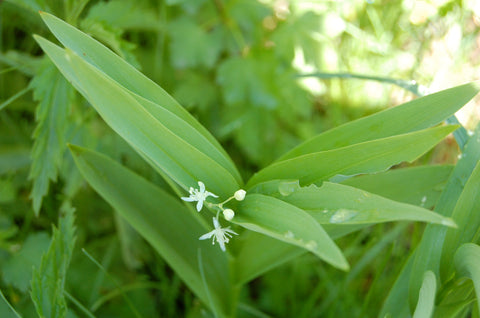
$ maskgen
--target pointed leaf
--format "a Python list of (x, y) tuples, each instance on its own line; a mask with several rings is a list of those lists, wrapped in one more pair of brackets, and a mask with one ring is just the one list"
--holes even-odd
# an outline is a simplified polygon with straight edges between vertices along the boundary
[(239, 211), (232, 222), (240, 225), (246, 228), (303, 248), (308, 250), (332, 265), (343, 270), (347, 270), (349, 266), (342, 253), (325, 231), (308, 213), (294, 206), (280, 200), (268, 196), (257, 194), (249, 194), (239, 205)]
[[(163, 171), (185, 189), (196, 185), (199, 180), (204, 182), (215, 194), (224, 197), (228, 197), (239, 188), (237, 181), (219, 162), (216, 156), (210, 157), (211, 152), (205, 149), (199, 150), (202, 144), (193, 144), (196, 132), (187, 124), (175, 115), (160, 107), (156, 108), (154, 104), (138, 96), (132, 94), (72, 52), (68, 53), (45, 40), (37, 37), (37, 40), (64, 74), (72, 83), (92, 104), (109, 125), (137, 150), (161, 167)], [(148, 111), (152, 109), (163, 114), (161, 122)], [(188, 139), (190, 143), (181, 137)]]
[[(89, 183), (133, 228), (148, 241), (200, 299), (224, 315), (230, 307), (230, 293), (231, 289), (226, 255), (216, 246), (197, 240), (202, 235), (208, 231), (179, 200), (110, 159), (98, 153), (76, 146), (70, 146), (73, 155), (78, 168)], [(198, 253), (202, 254), (203, 272), (207, 286), (204, 285), (198, 262)]]
[[(227, 154), (215, 138), (190, 114), (159, 86), (126, 62), (106, 47), (86, 34), (54, 16), (45, 12), (41, 12), (41, 16), (44, 21), (52, 32), (63, 45), (74, 52), (85, 62), (96, 68), (124, 88), (162, 108), (167, 110), (181, 119), (204, 137), (209, 144), (215, 148), (218, 155), (222, 159), (216, 159), (221, 163), (234, 175), (238, 182), (241, 182), (241, 178), (234, 164)], [(153, 112), (152, 114), (158, 121), (162, 121), (161, 113)]]
[(355, 175), (361, 173), (371, 173), (385, 170), (393, 165), (406, 161), (411, 162), (423, 154), (454, 130), (457, 126), (440, 126), (411, 133), (365, 142), (342, 148), (308, 154), (272, 164), (254, 175), (247, 184), (247, 188), (262, 182), (277, 179), (298, 179), (301, 185), (305, 185), (326, 180), (336, 175)]
[(452, 115), (463, 106), (480, 91), (480, 86), (477, 81), (445, 90), (423, 97), (414, 100), (393, 108), (385, 110), (367, 117), (353, 121), (332, 129), (309, 140), (300, 145), (281, 157), (279, 161), (290, 159), (302, 155), (348, 146), (354, 144), (411, 132), (427, 128), (435, 125), (443, 121)]

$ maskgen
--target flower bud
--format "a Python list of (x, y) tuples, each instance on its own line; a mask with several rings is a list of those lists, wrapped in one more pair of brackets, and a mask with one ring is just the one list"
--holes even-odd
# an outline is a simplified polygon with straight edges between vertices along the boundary
[(236, 191), (234, 195), (234, 196), (237, 201), (241, 201), (244, 200), (246, 193), (246, 191), (242, 189), (241, 189), (237, 191)]
[(223, 214), (226, 220), (230, 221), (231, 220), (232, 220), (235, 214), (233, 210), (231, 209), (225, 209), (223, 212)]

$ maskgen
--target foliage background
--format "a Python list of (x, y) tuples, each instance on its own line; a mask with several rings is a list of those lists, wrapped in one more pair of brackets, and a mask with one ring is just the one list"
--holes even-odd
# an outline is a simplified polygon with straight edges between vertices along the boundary
[[(75, 208), (76, 242), (66, 284), (70, 294), (98, 317), (131, 317), (133, 308), (145, 317), (175, 317), (201, 314), (203, 307), (152, 249), (83, 182), (66, 150), (66, 141), (99, 149), (158, 184), (164, 181), (127, 146), (67, 84), (57, 81), (49, 63), (31, 37), (34, 33), (49, 37), (49, 33), (38, 16), (38, 10), (52, 12), (104, 43), (168, 91), (219, 139), (246, 177), (309, 137), (345, 122), (413, 98), (412, 94), (401, 88), (376, 81), (334, 78), (298, 77), (307, 74), (351, 73), (414, 80), (433, 92), (475, 79), (480, 67), (480, 9), (475, 0), (457, 1), (259, 1), (183, 0), (155, 1), (57, 1), (12, 0), (1, 2), (0, 76), (0, 246), (1, 290), (11, 304), (25, 317), (36, 316), (29, 292), (33, 266), (39, 268), (42, 253), (46, 251), (63, 201), (70, 200)], [(290, 317), (377, 314), (383, 300), (410, 249), (417, 243), (424, 226), (420, 224), (388, 224), (372, 227), (338, 241), (351, 263), (363, 263), (356, 272), (343, 273), (321, 263), (311, 255), (302, 256), (250, 283), (242, 296), (243, 301), (272, 316)], [(422, 159), (422, 163), (454, 163), (458, 152), (453, 138), (447, 140)], [(473, 128), (480, 117), (478, 98), (457, 114), (464, 126)], [(0, 301), (0, 317), (12, 316), (5, 303)], [(79, 307), (70, 304), (69, 317), (82, 316)], [(60, 93), (51, 97), (52, 103), (39, 103), (52, 93), (52, 86)], [(101, 264), (108, 275), (83, 252), (82, 247)], [(62, 102), (71, 105), (64, 112), (58, 107)]]

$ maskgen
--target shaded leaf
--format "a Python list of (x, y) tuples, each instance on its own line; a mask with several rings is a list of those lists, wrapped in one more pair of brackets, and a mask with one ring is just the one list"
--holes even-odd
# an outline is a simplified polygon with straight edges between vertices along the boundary
[[(177, 199), (110, 159), (102, 155), (86, 149), (75, 146), (70, 146), (73, 155), (78, 168), (89, 183), (135, 230), (147, 240), (200, 299), (223, 316), (231, 309), (231, 289), (226, 255), (217, 247), (197, 239), (208, 231), (197, 218), (197, 214), (194, 215)], [(201, 273), (197, 259), (201, 252), (203, 272)], [(203, 273), (207, 286), (203, 282), (202, 275)]]
[(58, 173), (66, 147), (66, 142), (65, 137), (68, 126), (67, 116), (73, 94), (72, 88), (65, 79), (51, 63), (45, 63), (38, 73), (33, 79), (31, 83), (34, 93), (34, 99), (39, 102), (36, 111), (36, 118), (37, 126), (34, 132), (33, 136), (35, 140), (32, 150), (32, 162), (29, 177), (33, 182), (33, 188), (30, 196), (33, 200), (33, 208), (36, 215), (39, 213), (43, 198), (48, 192), (50, 181), (56, 181)]
[(60, 209), (60, 220), (59, 229), (54, 228), (51, 242), (47, 252), (42, 257), (40, 267), (34, 270), (31, 285), (31, 296), (36, 308), (37, 312), (40, 317), (66, 317), (67, 313), (67, 307), (64, 295), (66, 276), (72, 254), (75, 241), (74, 209), (69, 202), (65, 202)]

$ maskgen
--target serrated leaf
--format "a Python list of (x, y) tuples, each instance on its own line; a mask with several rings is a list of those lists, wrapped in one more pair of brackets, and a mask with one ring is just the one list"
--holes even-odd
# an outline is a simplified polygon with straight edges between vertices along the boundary
[(291, 158), (310, 153), (328, 150), (347, 146), (376, 139), (388, 137), (420, 130), (437, 124), (443, 121), (452, 115), (463, 106), (480, 91), (480, 86), (478, 82), (473, 82), (442, 91), (423, 97), (390, 109), (385, 110), (367, 117), (353, 121), (332, 129), (313, 138), (303, 143), (278, 159), (278, 161), (286, 160)]
[(239, 210), (236, 216), (231, 222), (242, 226), (253, 231), (261, 233), (291, 244), (301, 247), (310, 251), (325, 261), (338, 268), (344, 270), (349, 268), (348, 263), (339, 249), (333, 241), (318, 223), (307, 213), (301, 209), (275, 198), (259, 194), (249, 194), (239, 205)]
[(39, 102), (36, 111), (36, 118), (37, 126), (34, 132), (33, 136), (35, 140), (31, 153), (32, 161), (29, 177), (33, 182), (33, 188), (30, 196), (33, 201), (33, 208), (36, 215), (39, 213), (43, 198), (48, 192), (50, 181), (56, 181), (58, 172), (66, 146), (66, 142), (65, 137), (68, 126), (67, 116), (73, 92), (72, 88), (65, 79), (51, 63), (45, 63), (36, 76), (32, 80), (31, 85), (34, 91), (34, 99)]
[(54, 227), (52, 239), (48, 251), (42, 257), (40, 267), (34, 270), (31, 285), (31, 296), (39, 316), (51, 318), (56, 317), (66, 317), (67, 311), (67, 307), (64, 293), (67, 270), (69, 266), (75, 242), (74, 209), (67, 200), (60, 209), (60, 214), (59, 229)]
[(370, 173), (383, 171), (396, 164), (406, 161), (411, 162), (423, 154), (457, 128), (456, 126), (441, 126), (411, 133), (369, 141), (341, 148), (308, 154), (275, 163), (255, 174), (247, 183), (247, 188), (266, 181), (277, 179), (288, 179), (299, 180), (301, 185), (305, 185), (326, 180), (337, 175), (354, 175), (362, 173)]
[[(198, 240), (201, 235), (208, 231), (179, 200), (103, 155), (75, 146), (70, 146), (73, 155), (78, 168), (89, 183), (106, 201), (112, 205), (123, 218), (135, 228), (137, 232), (145, 238), (176, 272), (196, 295), (207, 304), (218, 310), (220, 315), (224, 316), (230, 309), (230, 293), (231, 289), (226, 255), (217, 247)], [(203, 274), (199, 267), (198, 260), (199, 252), (202, 256), (203, 266)], [(203, 283), (202, 275), (204, 275), (207, 286)]]

